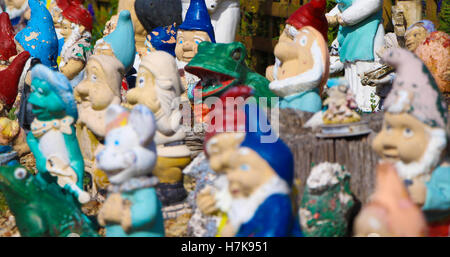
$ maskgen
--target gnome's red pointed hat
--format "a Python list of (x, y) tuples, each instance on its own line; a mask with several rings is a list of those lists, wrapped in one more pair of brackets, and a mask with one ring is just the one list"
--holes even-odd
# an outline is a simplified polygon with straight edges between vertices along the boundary
[(62, 14), (65, 18), (74, 23), (84, 26), (87, 31), (91, 32), (92, 30), (93, 24), (93, 20), (91, 15), (87, 9), (80, 3), (82, 1), (77, 0), (75, 1), (70, 1), (66, 8), (64, 8)]
[(63, 10), (69, 6), (69, 4), (70, 0), (56, 0), (56, 3), (58, 7), (62, 10)]
[(9, 60), (10, 57), (15, 55), (17, 54), (15, 42), (14, 44), (14, 30), (11, 24), (9, 16), (6, 12), (2, 12), (4, 13), (0, 13), (0, 59), (1, 61), (5, 61)]
[(328, 24), (327, 20), (325, 16), (326, 10), (326, 0), (312, 0), (312, 1), (302, 6), (289, 17), (286, 23), (293, 26), (298, 30), (306, 26), (311, 26), (320, 32), (323, 36), (326, 42), (328, 38), (327, 34), (328, 30)]
[(18, 92), (18, 86), (21, 75), (26, 62), (30, 56), (29, 52), (25, 51), (20, 53), (5, 70), (0, 71), (0, 81), (3, 81), (0, 85), (0, 101), (7, 106), (8, 109), (10, 109), (14, 103), (16, 99)]

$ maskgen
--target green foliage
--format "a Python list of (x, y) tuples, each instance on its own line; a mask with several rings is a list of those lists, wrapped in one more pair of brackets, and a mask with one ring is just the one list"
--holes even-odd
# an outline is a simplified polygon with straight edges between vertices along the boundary
[(439, 16), (439, 30), (446, 32), (448, 34), (450, 34), (450, 1), (446, 1), (444, 0), (442, 3), (441, 10)]
[(0, 217), (1, 217), (5, 215), (7, 210), (8, 210), (8, 206), (6, 200), (1, 192), (0, 193)]
[(85, 4), (86, 8), (90, 3), (94, 5), (93, 6), (95, 14), (93, 27), (92, 32), (92, 38), (91, 42), (92, 46), (94, 46), (97, 40), (101, 39), (103, 36), (103, 31), (105, 27), (106, 22), (110, 20), (111, 17), (117, 13), (118, 4), (118, 0), (110, 0), (108, 4), (106, 5), (100, 3), (96, 1), (86, 1)]
[[(338, 29), (339, 26), (335, 26), (333, 27), (329, 26), (328, 31), (328, 45), (330, 46), (335, 38), (337, 37)], [(336, 6), (336, 1), (334, 0), (327, 0), (327, 13)]]

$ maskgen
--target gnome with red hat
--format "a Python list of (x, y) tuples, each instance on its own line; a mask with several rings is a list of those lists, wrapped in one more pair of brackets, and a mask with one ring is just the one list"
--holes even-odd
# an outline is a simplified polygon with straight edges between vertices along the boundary
[(16, 99), (18, 92), (18, 84), (25, 64), (30, 55), (27, 51), (24, 51), (18, 55), (17, 54), (16, 45), (14, 41), (14, 30), (10, 20), (9, 15), (5, 12), (0, 13), (0, 81), (2, 82), (0, 88), (0, 102), (2, 113), (9, 111)]
[(63, 19), (61, 23), (61, 34), (64, 38), (64, 44), (61, 51), (61, 61), (59, 67), (60, 71), (70, 80), (72, 80), (79, 76), (81, 82), (81, 77), (80, 72), (84, 69), (87, 59), (91, 53), (91, 46), (90, 48), (92, 25), (93, 27), (93, 20), (88, 10), (87, 10), (81, 5), (80, 1), (71, 1), (62, 12)]
[(280, 108), (290, 108), (308, 112), (318, 112), (322, 107), (322, 102), (319, 94), (322, 88), (325, 84), (328, 78), (329, 68), (329, 59), (327, 41), (327, 36), (328, 24), (325, 16), (326, 4), (326, 0), (314, 0), (309, 3), (304, 5), (295, 12), (287, 21), (286, 27), (280, 38), (280, 39), (274, 50), (276, 61), (275, 65), (269, 66), (266, 71), (266, 76), (271, 82), (269, 86), (274, 93), (281, 97), (280, 104)]

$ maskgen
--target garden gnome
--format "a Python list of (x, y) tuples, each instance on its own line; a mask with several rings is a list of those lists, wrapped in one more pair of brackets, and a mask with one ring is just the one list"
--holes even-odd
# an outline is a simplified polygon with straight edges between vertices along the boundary
[(146, 106), (154, 113), (156, 122), (157, 129), (154, 140), (157, 146), (158, 160), (155, 168), (152, 173), (158, 177), (160, 183), (157, 188), (159, 198), (165, 207), (182, 201), (186, 198), (187, 194), (183, 186), (183, 178), (182, 171), (191, 161), (189, 148), (185, 145), (185, 133), (181, 125), (182, 114), (179, 108), (180, 100), (179, 98), (184, 89), (181, 84), (176, 65), (175, 60), (171, 55), (163, 51), (157, 51), (150, 53), (143, 58), (140, 65), (137, 76), (137, 87), (127, 92), (127, 102), (132, 105), (138, 104), (142, 104)]
[[(230, 161), (225, 169), (228, 182), (228, 188), (232, 198), (231, 207), (228, 213), (228, 223), (222, 232), (222, 236), (251, 237), (271, 237), (302, 236), (299, 226), (297, 217), (294, 217), (291, 202), (290, 195), (294, 174), (294, 162), (292, 153), (282, 140), (278, 138), (274, 143), (263, 143), (264, 134), (258, 128), (256, 132), (247, 132), (239, 147), (231, 152)], [(257, 119), (254, 115), (248, 119)], [(263, 115), (261, 110), (259, 115)], [(255, 120), (250, 122), (259, 122)]]
[(425, 40), (432, 32), (436, 31), (434, 24), (431, 21), (427, 20), (422, 20), (415, 23), (408, 28), (405, 34), (406, 46), (406, 48), (410, 51), (415, 52), (418, 46), (422, 44)]
[(360, 237), (364, 236), (375, 237), (413, 237), (426, 236), (427, 228), (424, 216), (420, 209), (414, 204), (410, 198), (403, 182), (398, 175), (393, 165), (388, 163), (381, 163), (377, 167), (375, 192), (371, 197), (369, 203), (365, 205), (354, 221), (354, 235)]
[(343, 166), (337, 163), (331, 163), (325, 162), (313, 167), (308, 177), (301, 204), (299, 211), (302, 230), (307, 237), (342, 237), (351, 235), (351, 219), (352, 214), (355, 210), (355, 200), (350, 189), (350, 182), (351, 174), (347, 172)]
[(94, 55), (107, 55), (114, 56), (121, 62), (125, 69), (125, 72), (129, 71), (133, 66), (134, 61), (136, 52), (134, 38), (133, 25), (130, 13), (127, 9), (120, 12), (116, 28), (109, 34), (103, 38), (97, 41), (94, 50)]
[(87, 203), (90, 199), (89, 194), (83, 190), (84, 164), (83, 159), (76, 136), (74, 124), (78, 116), (76, 105), (70, 84), (66, 77), (62, 74), (52, 70), (44, 65), (38, 64), (32, 70), (32, 92), (28, 100), (32, 106), (32, 110), (36, 117), (31, 126), (31, 131), (27, 135), (27, 142), (36, 160), (36, 167), (43, 177), (47, 176), (47, 182), (50, 178), (49, 175), (57, 178), (57, 184), (62, 188), (73, 194), (76, 199), (81, 203)]
[(425, 64), (432, 74), (440, 90), (447, 96), (450, 92), (450, 36), (446, 33), (441, 31), (437, 31), (431, 33), (426, 39), (423, 43), (416, 48), (415, 53)]
[[(81, 81), (83, 74), (79, 74), (84, 68), (86, 61), (90, 54), (91, 50), (91, 33), (93, 22), (92, 17), (88, 10), (86, 9), (80, 4), (76, 2), (71, 2), (62, 12), (63, 19), (61, 23), (61, 34), (64, 38), (64, 44), (61, 51), (61, 61), (59, 64), (59, 70), (70, 80)], [(79, 78), (75, 78), (79, 75)]]
[(166, 27), (160, 27), (156, 28), (148, 34), (145, 42), (147, 50), (147, 53), (157, 51), (164, 51), (170, 54), (174, 57), (176, 57), (175, 50), (176, 44), (176, 40), (178, 28), (177, 28), (175, 23), (171, 25)]
[(328, 88), (327, 95), (328, 93), (328, 98), (324, 102), (324, 106), (328, 107), (323, 113), (323, 122), (326, 124), (340, 124), (358, 122), (362, 119), (356, 111), (357, 105), (353, 93), (349, 90), (348, 83), (344, 78), (333, 78), (328, 80), (327, 84)]
[(184, 22), (179, 27), (177, 37), (177, 43), (175, 51), (177, 58), (177, 64), (184, 88), (187, 90), (189, 86), (193, 87), (199, 80), (199, 78), (189, 73), (185, 72), (184, 68), (198, 52), (198, 46), (201, 42), (206, 41), (216, 43), (214, 31), (208, 11), (204, 0), (191, 0)]
[(156, 163), (156, 146), (153, 140), (156, 129), (156, 123), (152, 112), (146, 107), (142, 105), (137, 105), (130, 112), (118, 105), (111, 105), (107, 110), (106, 127), (107, 133), (105, 141), (105, 148), (97, 156), (98, 167), (107, 172), (111, 184), (108, 188), (108, 197), (97, 217), (100, 225), (106, 226), (106, 237), (124, 237), (128, 236), (147, 237), (164, 237), (164, 221), (161, 209), (162, 206), (154, 187), (159, 180), (151, 175)]
[(336, 0), (337, 5), (326, 16), (331, 27), (339, 23), (339, 29), (338, 36), (340, 61), (344, 63), (345, 77), (349, 82), (351, 91), (356, 95), (356, 100), (359, 109), (365, 112), (372, 112), (378, 110), (380, 97), (376, 93), (376, 87), (362, 86), (360, 75), (377, 68), (379, 57), (375, 54), (380, 48), (384, 46), (384, 30), (382, 20), (382, 12), (383, 0)]
[(387, 53), (383, 59), (386, 63), (396, 68), (397, 75), (393, 87), (386, 100), (385, 107), (384, 126), (373, 142), (373, 149), (380, 155), (382, 159), (393, 163), (400, 177), (404, 182), (414, 203), (421, 207), (426, 217), (430, 230), (430, 235), (449, 236), (450, 198), (450, 167), (446, 150), (448, 136), (446, 131), (448, 115), (446, 103), (442, 100), (442, 95), (436, 83), (428, 69), (417, 56), (407, 50), (398, 48)]
[(27, 100), (30, 94), (31, 75), (29, 71), (32, 63), (40, 63), (56, 70), (57, 63), (56, 63), (58, 52), (58, 41), (53, 23), (52, 18), (44, 3), (38, 0), (29, 0), (29, 4), (31, 11), (31, 18), (28, 22), (26, 27), (16, 34), (15, 39), (18, 52), (25, 51), (29, 52), (31, 56), (25, 66), (22, 76), (24, 79), (24, 85), (18, 85), (21, 89), (20, 110), (18, 115), (20, 126), (26, 130), (30, 130), (30, 125), (35, 117), (31, 110), (31, 106)]
[(329, 69), (329, 56), (327, 44), (320, 32), (310, 26), (305, 26), (295, 32), (296, 34), (293, 41), (284, 40), (280, 40), (274, 49), (274, 53), (277, 60), (274, 66), (268, 68), (267, 78), (272, 80), (269, 86), (274, 93), (281, 97), (280, 104), (280, 108), (289, 108), (296, 109), (308, 112), (316, 112), (322, 109), (322, 102), (319, 94), (328, 79)]
[(122, 63), (113, 56), (105, 55), (92, 55), (88, 61), (85, 70), (85, 78), (74, 88), (74, 95), (77, 102), (79, 117), (77, 124), (77, 135), (85, 163), (85, 170), (91, 174), (93, 181), (92, 195), (97, 193), (97, 187), (105, 189), (108, 183), (105, 174), (95, 166), (95, 156), (103, 147), (103, 141), (106, 134), (105, 127), (105, 123), (107, 108), (112, 104), (121, 104), (121, 84), (124, 73), (124, 67)]
[(58, 64), (61, 60), (60, 59), (60, 55), (62, 48), (64, 44), (64, 38), (61, 34), (61, 28), (62, 22), (64, 17), (63, 17), (62, 13), (65, 8), (69, 6), (70, 0), (51, 0), (48, 6), (49, 11), (52, 16), (55, 29), (58, 39)]
[(135, 8), (135, 4), (136, 0), (119, 0), (118, 7), (117, 16), (119, 16), (121, 11), (126, 10), (130, 12), (132, 24), (133, 25), (134, 35), (135, 48), (137, 52), (141, 54), (146, 52), (145, 51), (145, 47), (144, 43), (148, 32), (146, 30), (142, 24), (139, 20), (136, 14)]
[(18, 32), (25, 27), (29, 18), (29, 10), (28, 1), (26, 0), (5, 0), (5, 3), (6, 7), (5, 12), (9, 14), (11, 22), (14, 28), (15, 32)]

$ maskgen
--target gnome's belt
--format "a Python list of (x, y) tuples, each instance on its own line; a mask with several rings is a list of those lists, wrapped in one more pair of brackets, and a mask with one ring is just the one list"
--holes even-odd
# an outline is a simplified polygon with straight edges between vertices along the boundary
[(185, 143), (185, 141), (183, 140), (179, 141), (177, 141), (164, 144), (163, 146), (167, 147), (172, 146), (184, 145)]

